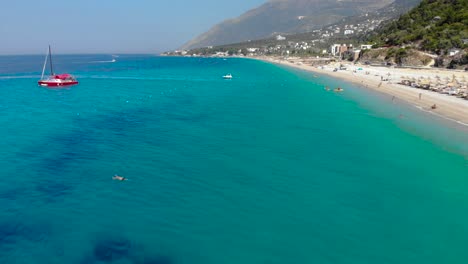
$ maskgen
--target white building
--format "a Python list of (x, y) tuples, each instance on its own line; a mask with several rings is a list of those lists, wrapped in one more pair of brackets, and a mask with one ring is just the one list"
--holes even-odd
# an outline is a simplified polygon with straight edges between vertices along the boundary
[(349, 35), (354, 34), (354, 30), (348, 29), (344, 31), (344, 35)]
[(330, 49), (330, 53), (334, 56), (336, 56), (340, 54), (340, 46), (342, 45), (338, 44), (333, 44)]
[(459, 49), (453, 48), (449, 50), (449, 56), (454, 56), (460, 52), (461, 50)]
[(357, 60), (358, 59), (361, 52), (361, 50), (354, 50), (353, 53), (354, 51), (354, 56), (353, 60)]
[(361, 45), (360, 49), (363, 50), (372, 49), (372, 45), (368, 44), (364, 45)]
[(286, 37), (280, 36), (282, 35), (277, 35), (276, 38), (276, 40), (280, 41), (285, 40), (286, 40)]

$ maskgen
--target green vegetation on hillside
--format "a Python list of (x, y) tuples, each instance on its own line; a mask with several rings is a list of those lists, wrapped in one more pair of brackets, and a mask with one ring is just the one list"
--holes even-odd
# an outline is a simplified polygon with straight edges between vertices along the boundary
[(391, 22), (386, 25), (375, 35), (370, 37), (371, 40), (377, 43), (377, 46), (388, 45), (394, 46), (409, 45), (427, 51), (433, 52), (439, 54), (446, 54), (448, 49), (455, 48), (467, 48), (468, 46), (463, 40), (468, 38), (468, 0), (423, 0), (420, 5), (409, 12), (401, 16), (398, 20)]

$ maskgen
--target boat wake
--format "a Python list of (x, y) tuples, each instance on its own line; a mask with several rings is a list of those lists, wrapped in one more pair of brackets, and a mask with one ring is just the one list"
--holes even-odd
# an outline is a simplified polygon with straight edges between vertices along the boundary
[(139, 80), (160, 81), (188, 81), (188, 80), (196, 82), (201, 82), (217, 80), (218, 79), (209, 79), (197, 78), (177, 77), (165, 76), (153, 77), (149, 77), (119, 76), (91, 75), (89, 76), (83, 76), (80, 78), (95, 79), (101, 79), (122, 80)]
[(25, 75), (23, 76), (0, 76), (0, 79), (26, 79), (37, 78), (41, 76), (39, 75)]
[(113, 63), (117, 61), (114, 59), (111, 60), (99, 61), (92, 61), (87, 63)]

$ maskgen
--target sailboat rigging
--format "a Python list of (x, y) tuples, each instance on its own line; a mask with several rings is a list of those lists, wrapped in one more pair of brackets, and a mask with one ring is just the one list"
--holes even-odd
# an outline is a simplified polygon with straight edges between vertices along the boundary
[[(64, 74), (55, 74), (53, 68), (52, 55), (50, 46), (49, 44), (47, 56), (46, 55), (42, 71), (41, 79), (37, 82), (40, 86), (49, 87), (56, 87), (69, 86), (78, 84), (78, 81), (71, 75), (66, 73)], [(49, 60), (50, 68), (50, 74), (51, 75), (46, 78), (44, 78), (45, 71), (47, 63), (48, 59)]]

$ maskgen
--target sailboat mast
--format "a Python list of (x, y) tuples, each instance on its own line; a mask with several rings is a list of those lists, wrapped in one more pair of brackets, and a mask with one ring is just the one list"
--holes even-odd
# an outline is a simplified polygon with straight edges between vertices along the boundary
[(48, 52), (45, 57), (45, 59), (43, 67), (41, 76), (41, 80), (43, 80), (44, 75), (47, 62), (48, 54)]
[(51, 76), (55, 75), (54, 74), (53, 69), (52, 59), (51, 52), (50, 44), (49, 46), (49, 58), (50, 62)]

